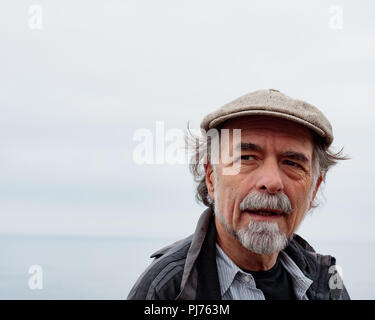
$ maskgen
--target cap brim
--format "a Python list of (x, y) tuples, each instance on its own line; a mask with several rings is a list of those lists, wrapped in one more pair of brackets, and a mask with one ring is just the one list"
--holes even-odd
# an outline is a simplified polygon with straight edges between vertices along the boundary
[(210, 121), (207, 119), (206, 123), (202, 123), (201, 128), (207, 131), (212, 128), (214, 128), (218, 126), (227, 120), (239, 117), (250, 115), (262, 115), (276, 117), (281, 118), (295, 122), (300, 124), (309, 128), (323, 138), (328, 146), (332, 143), (332, 139), (326, 135), (324, 131), (315, 125), (305, 120), (299, 118), (292, 115), (274, 111), (260, 110), (246, 110), (232, 113), (218, 117)]

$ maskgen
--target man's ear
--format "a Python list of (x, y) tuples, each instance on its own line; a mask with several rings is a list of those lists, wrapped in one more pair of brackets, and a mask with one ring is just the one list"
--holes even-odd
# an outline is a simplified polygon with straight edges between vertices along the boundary
[(214, 174), (212, 165), (209, 163), (205, 164), (204, 163), (205, 175), (205, 180), (208, 191), (209, 196), (210, 194), (211, 199), (214, 199), (214, 186), (215, 188), (214, 179)]
[(318, 179), (316, 183), (316, 184), (312, 197), (310, 201), (309, 207), (309, 211), (312, 208), (314, 199), (315, 199), (316, 195), (323, 180), (323, 178), (321, 174), (320, 174)]

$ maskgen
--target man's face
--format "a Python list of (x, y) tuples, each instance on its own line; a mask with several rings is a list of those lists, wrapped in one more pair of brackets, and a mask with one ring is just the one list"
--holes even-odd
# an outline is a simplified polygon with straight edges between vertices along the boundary
[[(223, 129), (241, 129), (241, 166), (239, 172), (233, 175), (223, 175), (221, 170), (234, 164), (224, 164), (220, 161), (217, 167), (217, 184), (214, 183), (214, 173), (210, 170), (206, 171), (206, 181), (210, 180), (212, 188), (208, 191), (213, 200), (215, 196), (215, 191), (219, 203), (215, 204), (226, 224), (229, 229), (234, 232), (247, 228), (250, 221), (269, 222), (277, 223), (279, 230), (289, 238), (295, 231), (301, 222), (306, 211), (310, 209), (311, 201), (310, 192), (313, 181), (312, 157), (313, 153), (313, 138), (311, 133), (307, 128), (290, 121), (269, 117), (256, 117), (252, 116), (229, 120), (224, 124)], [(279, 212), (275, 215), (265, 216), (262, 210), (249, 211), (240, 209), (240, 204), (249, 194), (253, 192), (268, 195), (276, 195), (285, 194), (289, 198), (292, 210), (289, 214)], [(231, 151), (233, 141), (229, 139)]]

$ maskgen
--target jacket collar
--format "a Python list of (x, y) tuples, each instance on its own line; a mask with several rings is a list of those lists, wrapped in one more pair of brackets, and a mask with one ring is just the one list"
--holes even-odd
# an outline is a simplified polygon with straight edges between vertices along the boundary
[(216, 262), (216, 228), (214, 220), (212, 214), (210, 214), (211, 219), (207, 233), (204, 241), (202, 247), (201, 253), (198, 257), (196, 266), (197, 266), (198, 281), (197, 286), (196, 300), (221, 300), (221, 294), (220, 285)]
[[(188, 251), (181, 283), (180, 288), (180, 292), (176, 299), (186, 300), (201, 299), (212, 300), (221, 300), (220, 287), (217, 270), (216, 261), (216, 229), (213, 217), (213, 211), (208, 207), (202, 214), (197, 224), (196, 229), (193, 235), (191, 245)], [(335, 263), (335, 259), (330, 256), (324, 256), (317, 254), (311, 246), (302, 238), (295, 234), (287, 246), (284, 250), (306, 276), (314, 281), (307, 293), (309, 299), (329, 299), (329, 289), (327, 285), (330, 274), (327, 270)]]
[(188, 251), (185, 263), (184, 270), (181, 282), (179, 295), (176, 298), (176, 300), (189, 300), (196, 299), (197, 294), (198, 276), (196, 265), (196, 262), (201, 252), (204, 240), (205, 240), (210, 224), (213, 214), (212, 210), (208, 207), (201, 215), (199, 219), (194, 233), (192, 239), (191, 245)]

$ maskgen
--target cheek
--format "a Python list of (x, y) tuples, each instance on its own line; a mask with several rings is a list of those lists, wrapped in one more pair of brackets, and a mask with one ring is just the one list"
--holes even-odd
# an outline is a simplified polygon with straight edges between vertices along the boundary
[(234, 188), (228, 187), (223, 186), (223, 187), (219, 189), (219, 205), (220, 211), (224, 217), (227, 222), (231, 223), (235, 209), (236, 198), (235, 200), (236, 192)]
[(222, 200), (223, 200), (222, 203), (223, 207), (225, 210), (226, 214), (227, 214), (231, 213), (234, 205), (234, 196), (233, 191), (229, 188), (228, 188), (224, 190)]
[(297, 207), (299, 210), (299, 214), (301, 218), (303, 217), (308, 208), (309, 204), (309, 191), (311, 190), (304, 189), (302, 193), (301, 191), (301, 196), (297, 199), (296, 204), (297, 202)]
[(293, 213), (286, 217), (284, 221), (285, 221), (285, 228), (284, 233), (285, 231), (288, 236), (292, 235), (300, 224), (307, 210), (307, 194), (306, 196), (302, 196), (296, 199), (294, 196), (294, 198), (290, 197), (292, 204), (293, 210), (294, 208)]

